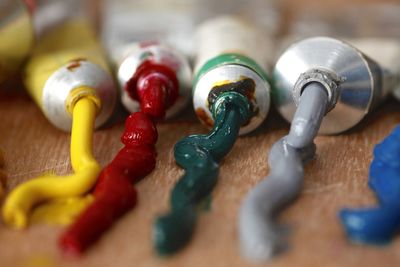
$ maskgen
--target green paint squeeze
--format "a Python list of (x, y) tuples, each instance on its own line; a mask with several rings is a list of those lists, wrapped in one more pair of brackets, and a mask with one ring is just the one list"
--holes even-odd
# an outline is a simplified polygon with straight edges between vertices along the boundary
[(173, 190), (170, 201), (171, 209), (169, 213), (158, 218), (155, 223), (154, 230), (154, 240), (157, 251), (162, 255), (171, 254), (182, 248), (191, 238), (193, 234), (196, 221), (196, 206), (205, 198), (210, 195), (213, 188), (216, 184), (219, 170), (219, 166), (218, 162), (230, 151), (237, 138), (241, 125), (246, 124), (252, 115), (252, 108), (250, 102), (247, 97), (239, 93), (230, 91), (222, 93), (216, 99), (212, 106), (212, 113), (215, 120), (214, 129), (207, 135), (192, 135), (184, 138), (175, 145), (174, 153), (177, 164), (186, 170), (182, 178), (178, 181)]

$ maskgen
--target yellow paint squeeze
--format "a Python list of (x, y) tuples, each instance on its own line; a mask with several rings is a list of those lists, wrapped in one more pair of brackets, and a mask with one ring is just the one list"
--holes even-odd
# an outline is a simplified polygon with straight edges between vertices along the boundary
[[(74, 174), (66, 176), (45, 175), (28, 181), (16, 187), (7, 198), (3, 208), (3, 218), (6, 223), (17, 228), (22, 228), (27, 226), (29, 212), (34, 205), (46, 200), (76, 196), (86, 193), (95, 183), (101, 169), (99, 165), (92, 155), (92, 139), (95, 119), (97, 110), (97, 105), (90, 99), (85, 97), (77, 101), (73, 109), (73, 118), (71, 142), (71, 160)], [(52, 213), (59, 214), (63, 214), (61, 205), (54, 205), (52, 210), (48, 205), (48, 210), (36, 215), (36, 221), (46, 221), (53, 217)], [(75, 200), (75, 205), (69, 205), (69, 210), (83, 209), (82, 204)], [(41, 217), (46, 218), (42, 220)]]
[[(6, 199), (2, 211), (4, 222), (17, 228), (24, 228), (30, 223), (38, 223), (69, 224), (86, 207), (90, 204), (93, 199), (91, 195), (84, 196), (95, 184), (101, 168), (92, 155), (92, 140), (96, 116), (102, 108), (102, 104), (96, 93), (95, 89), (83, 85), (71, 90), (65, 102), (65, 107), (72, 116), (71, 147), (70, 149), (73, 174), (64, 176), (57, 176), (53, 174), (46, 174), (21, 184), (14, 189)], [(44, 112), (43, 93), (44, 86), (53, 73), (66, 66), (72, 66), (78, 69), (81, 60), (88, 61), (98, 66), (105, 71), (109, 71), (103, 50), (90, 26), (84, 19), (73, 19), (47, 33), (42, 37), (33, 51), (32, 56), (25, 69), (25, 82), (27, 90), (36, 103)], [(59, 88), (51, 88), (56, 91)]]
[(36, 224), (41, 223), (62, 225), (67, 226), (73, 223), (78, 216), (92, 203), (94, 199), (93, 195), (89, 194), (83, 197), (60, 198), (39, 206), (33, 210), (30, 220), (30, 224)]

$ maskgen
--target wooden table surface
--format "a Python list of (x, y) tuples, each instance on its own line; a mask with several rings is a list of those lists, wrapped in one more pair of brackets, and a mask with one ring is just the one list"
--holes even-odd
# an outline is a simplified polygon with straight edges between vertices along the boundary
[[(189, 107), (186, 115), (159, 125), (159, 134), (157, 167), (150, 175), (137, 184), (139, 199), (137, 207), (125, 216), (82, 258), (78, 260), (63, 258), (56, 246), (57, 239), (63, 229), (57, 226), (35, 225), (21, 231), (14, 230), (0, 224), (0, 266), (114, 266), (180, 266), (202, 267), (207, 266), (253, 266), (239, 257), (237, 230), (237, 215), (240, 204), (247, 192), (268, 174), (267, 154), (273, 143), (288, 132), (289, 125), (272, 109), (265, 124), (254, 134), (240, 138), (233, 149), (223, 161), (218, 183), (212, 195), (210, 209), (201, 213), (195, 234), (189, 246), (177, 255), (167, 258), (157, 258), (151, 243), (152, 224), (155, 217), (167, 210), (170, 190), (183, 171), (174, 163), (173, 146), (181, 138), (189, 134), (206, 133)], [(321, 136), (316, 139), (317, 156), (306, 168), (304, 190), (296, 202), (281, 214), (280, 221), (292, 228), (289, 250), (264, 266), (294, 266), (315, 267), (326, 266), (400, 266), (400, 237), (388, 247), (367, 247), (350, 244), (345, 237), (337, 217), (338, 211), (343, 207), (356, 207), (373, 205), (376, 201), (367, 185), (368, 171), (374, 145), (385, 137), (400, 121), (400, 105), (394, 99), (389, 99), (359, 125), (347, 133), (337, 136)], [(45, 172), (54, 171), (59, 174), (69, 173), (71, 169), (69, 158), (69, 135), (56, 129), (48, 122), (26, 94), (14, 84), (8, 84), (0, 92), (0, 146), (5, 152), (5, 170), (8, 174), (7, 187), (8, 191), (20, 183)], [(119, 138), (123, 130), (123, 119), (126, 114), (122, 113), (112, 123), (94, 134), (94, 155), (103, 166), (111, 160), (121, 146)]]

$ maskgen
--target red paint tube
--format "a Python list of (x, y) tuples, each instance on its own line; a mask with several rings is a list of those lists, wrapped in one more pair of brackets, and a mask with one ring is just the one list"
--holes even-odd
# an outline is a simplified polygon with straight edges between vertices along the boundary
[[(136, 68), (133, 64), (134, 73), (123, 85), (124, 91), (134, 100), (139, 102), (142, 112), (136, 112), (129, 116), (125, 125), (125, 131), (121, 138), (124, 147), (120, 150), (111, 163), (106, 166), (102, 171), (93, 193), (94, 201), (68, 229), (60, 238), (59, 245), (65, 254), (80, 255), (96, 241), (115, 221), (133, 208), (136, 204), (137, 194), (132, 184), (149, 174), (155, 168), (156, 158), (155, 144), (157, 140), (157, 133), (154, 122), (164, 118), (167, 109), (174, 105), (180, 95), (180, 85), (186, 85), (187, 81), (181, 83), (178, 79), (177, 73), (186, 73), (186, 63), (181, 63), (183, 59), (163, 48), (158, 47), (145, 47), (136, 57), (145, 58)], [(131, 65), (121, 64), (126, 67)], [(180, 71), (183, 67), (184, 71)]]

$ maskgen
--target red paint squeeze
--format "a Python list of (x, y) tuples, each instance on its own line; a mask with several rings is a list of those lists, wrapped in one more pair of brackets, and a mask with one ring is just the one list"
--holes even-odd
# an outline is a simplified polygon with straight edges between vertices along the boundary
[(126, 84), (125, 89), (132, 98), (138, 100), (140, 103), (142, 112), (150, 115), (157, 120), (164, 118), (166, 109), (173, 105), (179, 95), (179, 83), (175, 71), (167, 66), (162, 64), (158, 64), (148, 60), (140, 65), (132, 78)]
[(150, 61), (145, 61), (140, 65), (135, 74), (125, 87), (130, 96), (141, 102), (141, 111), (130, 115), (126, 121), (125, 130), (121, 140), (125, 146), (121, 149), (111, 163), (106, 166), (100, 174), (94, 192), (94, 201), (67, 230), (60, 238), (59, 244), (64, 253), (77, 256), (81, 254), (105, 232), (120, 217), (132, 209), (136, 205), (137, 195), (132, 184), (149, 174), (155, 168), (156, 158), (155, 144), (157, 140), (157, 132), (153, 120), (158, 120), (164, 118), (166, 109), (175, 102), (179, 94), (179, 84), (175, 72), (167, 66), (154, 63)]
[(132, 184), (147, 175), (155, 168), (156, 158), (155, 144), (157, 140), (157, 131), (151, 117), (141, 112), (136, 112), (128, 117), (126, 121), (126, 128), (121, 140), (125, 146), (121, 149), (111, 163), (106, 166), (102, 171), (93, 193), (94, 197), (94, 201), (81, 215), (77, 220), (61, 237), (59, 244), (65, 254), (79, 255), (101, 236), (102, 233), (112, 226), (113, 222), (133, 208), (136, 203), (137, 195), (135, 190)]

